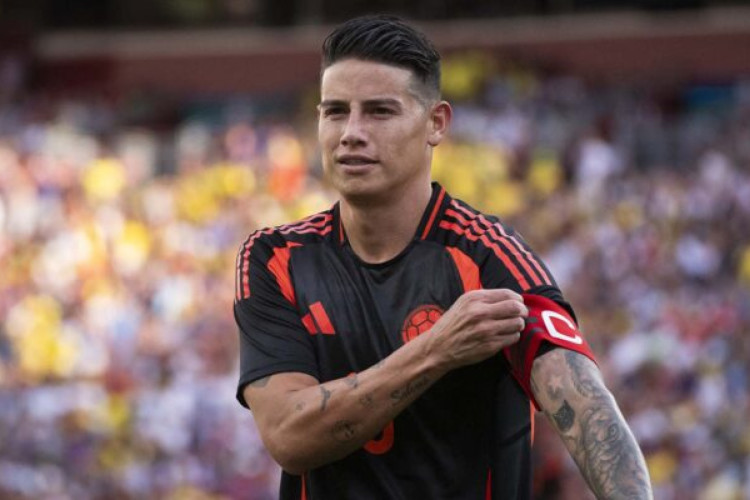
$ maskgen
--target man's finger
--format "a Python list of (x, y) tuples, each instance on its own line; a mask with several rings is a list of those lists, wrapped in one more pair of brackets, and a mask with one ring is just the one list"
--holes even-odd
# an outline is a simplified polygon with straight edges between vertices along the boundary
[(502, 288), (495, 289), (482, 289), (469, 292), (474, 297), (485, 302), (498, 302), (506, 300), (513, 300), (523, 302), (523, 297), (513, 290)]
[(528, 316), (529, 312), (525, 304), (516, 300), (506, 300), (508, 299), (498, 302), (477, 304), (477, 307), (481, 306), (482, 313), (481, 314), (483, 318), (497, 320), (519, 317), (524, 318)]
[(497, 330), (498, 334), (502, 335), (513, 334), (519, 334), (524, 329), (525, 325), (523, 318), (508, 318), (510, 319), (498, 320), (497, 325)]

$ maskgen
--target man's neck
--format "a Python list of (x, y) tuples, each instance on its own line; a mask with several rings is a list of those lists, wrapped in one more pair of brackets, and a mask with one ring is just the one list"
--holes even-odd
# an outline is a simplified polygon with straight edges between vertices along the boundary
[(368, 263), (382, 263), (394, 258), (407, 246), (414, 236), (430, 199), (432, 192), (431, 186), (427, 184), (415, 192), (399, 196), (392, 200), (375, 203), (358, 204), (342, 199), (340, 209), (343, 226), (352, 249), (359, 258)]

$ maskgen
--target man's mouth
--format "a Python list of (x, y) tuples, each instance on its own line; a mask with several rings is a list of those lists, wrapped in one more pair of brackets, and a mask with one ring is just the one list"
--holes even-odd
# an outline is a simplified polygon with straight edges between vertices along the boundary
[(350, 166), (362, 166), (377, 163), (375, 159), (363, 156), (345, 155), (336, 159), (337, 163)]

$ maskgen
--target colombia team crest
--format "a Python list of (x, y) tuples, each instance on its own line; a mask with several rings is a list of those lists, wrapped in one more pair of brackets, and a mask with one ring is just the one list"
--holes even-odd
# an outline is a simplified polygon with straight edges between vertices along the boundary
[(436, 305), (429, 304), (420, 306), (413, 310), (407, 317), (402, 327), (401, 333), (404, 343), (408, 343), (419, 335), (429, 330), (440, 318), (443, 314), (444, 310)]

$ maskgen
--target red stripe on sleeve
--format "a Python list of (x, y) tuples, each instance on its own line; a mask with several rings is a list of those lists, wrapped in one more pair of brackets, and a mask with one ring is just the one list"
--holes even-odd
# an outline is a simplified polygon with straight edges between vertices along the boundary
[[(307, 234), (311, 233), (320, 235), (321, 236), (325, 236), (333, 230), (333, 225), (329, 224), (321, 228), (313, 227), (309, 227), (305, 229), (298, 230), (294, 230), (293, 233), (298, 235), (303, 234)], [(288, 234), (291, 230), (283, 234)]]
[(269, 261), (267, 266), (270, 272), (274, 275), (283, 295), (290, 303), (296, 307), (296, 298), (294, 288), (289, 271), (290, 248), (301, 246), (299, 243), (289, 242), (286, 247), (278, 247), (273, 249), (274, 256)]
[(482, 288), (480, 278), (479, 269), (477, 265), (472, 259), (459, 249), (455, 247), (446, 247), (446, 248), (453, 260), (459, 272), (463, 285), (464, 292), (475, 290)]
[(333, 215), (326, 215), (321, 219), (316, 221), (311, 219), (307, 220), (307, 219), (294, 224), (285, 225), (280, 227), (278, 231), (282, 234), (297, 233), (304, 232), (301, 230), (312, 228), (323, 228), (327, 224), (333, 219)]
[(310, 311), (321, 333), (331, 335), (336, 333), (331, 322), (321, 302), (319, 301), (310, 305)]
[(235, 278), (236, 300), (242, 300), (242, 287), (241, 289), (242, 273), (241, 271), (242, 267), (242, 256), (244, 252), (244, 243), (238, 251), (236, 261), (236, 274)]
[(440, 192), (436, 201), (429, 219), (426, 225), (422, 234), (421, 239), (423, 240), (427, 237), (436, 217), (445, 195), (445, 189), (441, 187)]
[(478, 220), (470, 215), (471, 220), (467, 220), (455, 211), (448, 209), (445, 213), (449, 216), (453, 217), (458, 220), (460, 224), (468, 228), (471, 227), (479, 235), (489, 235), (490, 239), (502, 245), (515, 259), (524, 269), (531, 279), (535, 286), (542, 285), (541, 281), (529, 264), (520, 254), (515, 246), (510, 243), (507, 238), (501, 237), (493, 231), (492, 226), (488, 227), (483, 227), (479, 225)]
[(249, 276), (249, 263), (250, 252), (255, 240), (261, 233), (256, 233), (245, 245), (245, 247), (242, 259), (241, 279), (242, 287), (242, 298), (246, 298), (250, 297)]
[(460, 235), (465, 237), (471, 241), (482, 241), (487, 248), (491, 249), (509, 270), (523, 291), (530, 289), (528, 282), (516, 266), (504, 252), (484, 234), (480, 236), (471, 233), (464, 227), (458, 224), (443, 220), (439, 225), (441, 228), (452, 231)]
[[(294, 234), (302, 234), (313, 233), (324, 236), (331, 232), (333, 228), (331, 223), (333, 216), (329, 214), (321, 213), (296, 222), (280, 226), (276, 229), (270, 228), (256, 231), (244, 242), (239, 251), (237, 261), (236, 296), (238, 300), (249, 298), (251, 294), (249, 273), (251, 251), (256, 241), (264, 234), (271, 234), (277, 231), (281, 235)], [(287, 288), (283, 280), (284, 275), (288, 275), (288, 266), (280, 264), (288, 264), (288, 257), (279, 256), (274, 248), (274, 255), (271, 260), (287, 259), (274, 265), (276, 272), (272, 270), (270, 260), (267, 268), (273, 272), (277, 279), (283, 278), (279, 283), (285, 293), (285, 297), (292, 302), (294, 296), (290, 280)], [(300, 244), (291, 242), (286, 245), (287, 249)]]
[(249, 283), (249, 274), (250, 256), (252, 248), (256, 240), (263, 234), (271, 234), (273, 231), (272, 227), (267, 229), (258, 231), (251, 235), (243, 245), (244, 249), (242, 253), (240, 275), (241, 298), (244, 299), (249, 298), (251, 293)]
[(245, 246), (245, 250), (243, 256), (243, 262), (241, 271), (242, 283), (242, 297), (246, 298), (250, 297), (249, 276), (249, 262), (250, 250), (255, 239), (251, 239), (251, 241)]
[[(500, 223), (493, 224), (504, 237), (509, 239), (524, 253), (540, 275), (546, 285), (553, 285), (543, 266), (537, 261), (532, 252), (527, 249), (513, 236), (507, 234)], [(483, 219), (483, 218), (480, 214), (480, 218)]]
[[(503, 227), (501, 223), (492, 224), (480, 213), (474, 213), (457, 203), (454, 199), (451, 204), (453, 207), (465, 214), (472, 219), (478, 219), (487, 230), (498, 240), (502, 240), (506, 238), (514, 244), (516, 248), (525, 255), (528, 260), (534, 267), (547, 285), (552, 285), (551, 281), (544, 269), (535, 258), (532, 252), (522, 245), (518, 239), (513, 236), (508, 235)], [(493, 227), (499, 232), (499, 235), (492, 232)], [(521, 260), (521, 255), (516, 256)]]

